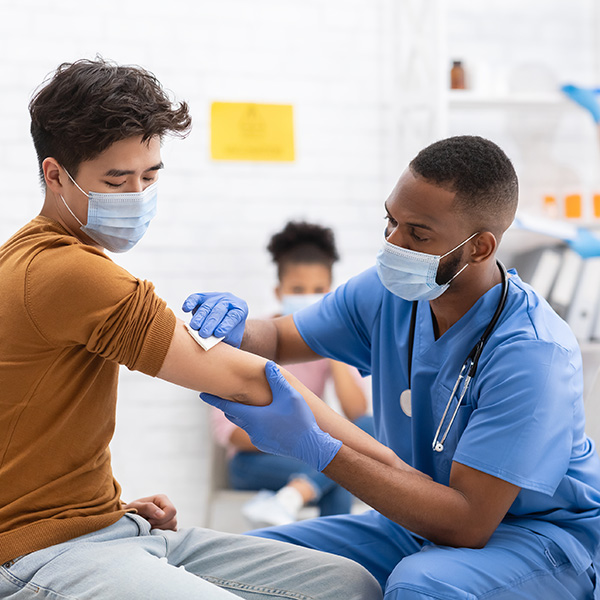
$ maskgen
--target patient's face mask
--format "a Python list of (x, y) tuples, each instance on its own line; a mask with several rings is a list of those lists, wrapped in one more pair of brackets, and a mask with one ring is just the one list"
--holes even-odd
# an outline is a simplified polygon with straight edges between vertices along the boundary
[(444, 255), (432, 255), (411, 250), (396, 246), (384, 239), (384, 243), (377, 256), (377, 272), (382, 283), (388, 290), (401, 298), (411, 301), (436, 299), (447, 290), (452, 280), (458, 276), (469, 264), (465, 264), (448, 282), (439, 285), (436, 281), (440, 260), (461, 247), (478, 234), (478, 231)]
[(88, 211), (87, 224), (85, 225), (78, 219), (61, 195), (61, 199), (71, 214), (81, 226), (82, 231), (101, 246), (111, 252), (120, 253), (128, 251), (139, 242), (146, 232), (152, 219), (156, 215), (158, 182), (153, 183), (141, 192), (119, 193), (102, 193), (92, 192), (86, 193), (75, 181), (65, 169), (70, 179), (88, 199)]
[(325, 296), (325, 294), (320, 294), (283, 294), (281, 297), (281, 309), (282, 315), (288, 315), (315, 303)]

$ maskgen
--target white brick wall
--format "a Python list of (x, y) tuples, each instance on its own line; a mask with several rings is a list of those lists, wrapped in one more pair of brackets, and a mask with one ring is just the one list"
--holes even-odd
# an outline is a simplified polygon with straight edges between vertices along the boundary
[[(394, 30), (386, 21), (390, 5), (400, 0), (177, 0), (171, 2), (106, 0), (96, 5), (68, 0), (51, 5), (41, 0), (0, 0), (0, 174), (3, 214), (0, 224), (1, 241), (39, 211), (41, 201), (34, 150), (29, 139), (27, 105), (32, 91), (58, 63), (101, 54), (124, 63), (138, 63), (155, 72), (165, 86), (190, 103), (195, 127), (187, 141), (166, 141), (162, 155), (167, 168), (161, 176), (160, 213), (141, 246), (117, 260), (135, 274), (154, 281), (159, 292), (177, 312), (186, 294), (198, 290), (229, 289), (247, 298), (253, 314), (268, 314), (273, 308), (274, 270), (264, 249), (269, 236), (289, 218), (314, 219), (335, 228), (343, 259), (336, 269), (338, 283), (372, 264), (382, 231), (382, 202), (404, 165), (390, 166), (388, 150), (393, 132), (387, 121), (393, 101), (389, 49)], [(118, 430), (113, 445), (115, 470), (127, 498), (163, 490), (177, 502), (183, 524), (202, 522), (208, 469), (204, 408), (194, 393), (126, 371), (122, 375)], [(594, 0), (487, 1), (447, 0), (450, 53), (489, 60), (489, 67), (501, 73), (525, 56), (555, 66), (560, 80), (569, 76), (583, 83), (594, 83), (593, 41), (586, 31)], [(211, 101), (287, 102), (294, 105), (297, 161), (291, 164), (212, 163), (209, 158), (208, 120)], [(450, 122), (452, 134), (474, 129), (492, 132), (512, 147), (502, 125), (503, 116), (472, 115), (463, 122), (457, 113)], [(594, 145), (584, 115), (574, 111), (570, 117), (577, 126), (568, 128), (570, 145), (585, 154)]]

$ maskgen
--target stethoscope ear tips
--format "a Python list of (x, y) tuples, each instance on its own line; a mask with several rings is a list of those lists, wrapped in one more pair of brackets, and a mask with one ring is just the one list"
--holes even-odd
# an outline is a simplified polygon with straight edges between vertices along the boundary
[(443, 444), (440, 442), (438, 442), (434, 445), (433, 450), (436, 452), (442, 452), (444, 448)]

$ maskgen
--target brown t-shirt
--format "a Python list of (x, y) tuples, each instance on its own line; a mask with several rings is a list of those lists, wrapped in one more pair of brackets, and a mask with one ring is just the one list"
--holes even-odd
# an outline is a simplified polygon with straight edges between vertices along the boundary
[(137, 279), (93, 247), (81, 243), (50, 218), (38, 216), (0, 247), (0, 563), (108, 526), (121, 518), (120, 487), (113, 477), (108, 446), (113, 434), (119, 363), (153, 376), (160, 370), (174, 333), (175, 316), (155, 293), (152, 283)]

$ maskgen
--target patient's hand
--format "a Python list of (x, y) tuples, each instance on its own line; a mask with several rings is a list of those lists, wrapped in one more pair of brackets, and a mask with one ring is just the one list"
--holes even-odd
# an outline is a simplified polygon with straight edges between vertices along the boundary
[(170, 530), (177, 531), (177, 527), (176, 508), (166, 495), (162, 494), (139, 499), (127, 504), (122, 507), (127, 510), (135, 509), (139, 515), (146, 519), (154, 529)]

